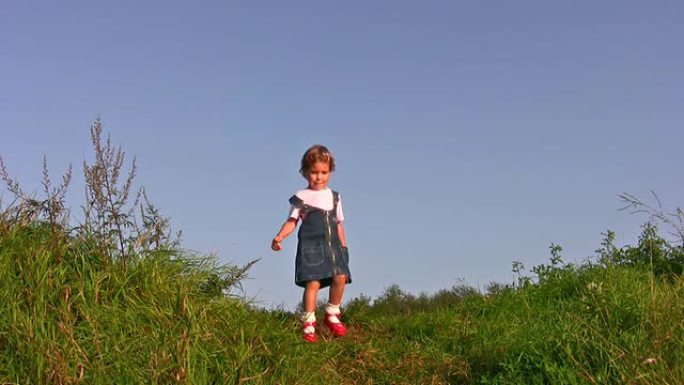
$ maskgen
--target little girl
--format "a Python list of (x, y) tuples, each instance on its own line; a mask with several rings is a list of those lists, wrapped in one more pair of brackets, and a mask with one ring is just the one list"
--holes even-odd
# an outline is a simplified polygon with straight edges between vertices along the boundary
[(298, 241), (295, 265), (295, 284), (304, 288), (303, 300), (304, 314), (302, 318), (304, 339), (309, 342), (315, 342), (317, 338), (315, 331), (316, 322), (315, 313), (318, 289), (330, 286), (329, 297), (325, 312), (325, 324), (336, 338), (343, 336), (348, 332), (341, 320), (340, 306), (346, 283), (352, 282), (348, 262), (349, 257), (343, 224), (344, 217), (339, 193), (328, 188), (328, 182), (332, 173), (335, 169), (335, 161), (330, 151), (323, 145), (314, 145), (306, 151), (302, 158), (300, 172), (308, 183), (308, 188), (298, 191), (288, 200), (291, 204), (290, 215), (272, 241), (271, 248), (276, 251), (281, 250), (281, 242), (293, 232), (301, 219), (301, 225), (298, 232)]

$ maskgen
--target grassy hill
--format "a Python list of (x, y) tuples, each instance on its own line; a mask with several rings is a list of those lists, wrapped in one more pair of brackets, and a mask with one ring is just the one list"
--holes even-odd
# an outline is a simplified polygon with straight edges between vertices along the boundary
[(681, 384), (684, 380), (684, 282), (679, 275), (654, 275), (652, 265), (627, 262), (625, 255), (660, 252), (667, 261), (682, 257), (682, 249), (671, 246), (659, 238), (645, 238), (636, 246), (613, 250), (613, 260), (579, 266), (562, 264), (556, 247), (551, 264), (537, 266), (535, 279), (521, 276), (517, 285), (493, 285), (486, 294), (467, 287), (453, 287), (429, 296), (414, 296), (393, 285), (379, 299), (357, 298), (347, 302), (345, 316), (351, 330), (348, 338), (334, 339), (326, 333), (316, 345), (301, 341), (296, 315), (287, 312), (256, 309), (229, 294), (245, 270), (215, 265), (212, 260), (163, 249), (132, 257), (125, 263), (104, 257), (94, 241), (72, 236), (39, 223), (1, 227), (0, 232), (0, 379), (3, 383), (36, 384), (186, 383), (191, 384), (536, 384)]

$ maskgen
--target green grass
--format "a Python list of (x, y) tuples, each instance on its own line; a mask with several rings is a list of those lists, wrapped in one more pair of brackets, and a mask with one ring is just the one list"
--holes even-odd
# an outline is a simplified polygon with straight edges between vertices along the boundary
[(413, 296), (393, 286), (375, 300), (363, 297), (349, 300), (344, 309), (350, 335), (336, 340), (323, 330), (318, 344), (302, 342), (296, 315), (286, 311), (257, 309), (235, 297), (223, 294), (210, 283), (229, 282), (235, 268), (216, 265), (211, 258), (195, 256), (172, 250), (158, 250), (134, 257), (124, 264), (101, 255), (90, 241), (52, 231), (48, 226), (0, 226), (0, 382), (20, 384), (136, 384), (141, 383), (234, 384), (684, 384), (684, 282), (680, 276), (656, 276), (646, 264), (609, 263), (560, 266), (559, 259), (533, 269), (538, 277), (521, 279), (518, 285), (496, 285), (485, 294), (464, 286), (445, 289), (433, 295)]

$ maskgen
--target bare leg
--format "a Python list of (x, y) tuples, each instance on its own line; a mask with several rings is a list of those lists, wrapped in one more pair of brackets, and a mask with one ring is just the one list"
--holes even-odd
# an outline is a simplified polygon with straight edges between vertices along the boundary
[(347, 329), (341, 322), (339, 318), (340, 314), (339, 306), (341, 303), (347, 279), (346, 275), (335, 275), (332, 280), (329, 292), (329, 303), (326, 307), (325, 323), (335, 337), (341, 337), (347, 334)]
[(309, 312), (313, 312), (316, 310), (317, 298), (317, 294), (319, 290), (320, 286), (320, 281), (309, 281), (306, 285), (303, 296), (303, 303), (304, 311), (308, 313)]
[(339, 305), (341, 304), (344, 291), (347, 280), (346, 275), (337, 275), (333, 277), (333, 279), (329, 291), (329, 303), (335, 305)]

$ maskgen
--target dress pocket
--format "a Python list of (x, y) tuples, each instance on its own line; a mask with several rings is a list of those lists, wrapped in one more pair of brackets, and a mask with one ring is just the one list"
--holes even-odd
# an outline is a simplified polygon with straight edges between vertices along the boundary
[(301, 252), (301, 259), (302, 263), (306, 266), (316, 266), (322, 264), (324, 261), (324, 250), (322, 246), (313, 246), (311, 247), (302, 247)]

